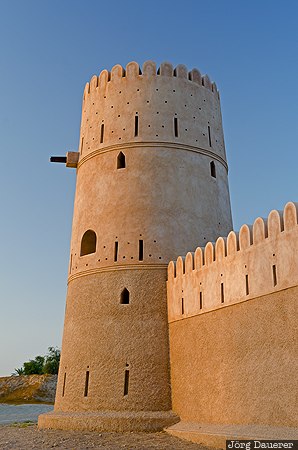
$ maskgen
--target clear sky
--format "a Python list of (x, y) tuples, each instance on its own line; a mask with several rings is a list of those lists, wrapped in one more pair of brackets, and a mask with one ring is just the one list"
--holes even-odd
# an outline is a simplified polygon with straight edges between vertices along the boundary
[(78, 149), (82, 91), (87, 80), (105, 68), (111, 69), (117, 62), (125, 66), (131, 59), (141, 63), (152, 58), (158, 64), (167, 60), (176, 65), (183, 62), (189, 69), (196, 67), (216, 82), (220, 91), (229, 171), (230, 189), (235, 230), (245, 223), (252, 223), (257, 216), (266, 217), (271, 208), (281, 209), (288, 200), (298, 201), (297, 183), (298, 101), (297, 83), (298, 75), (298, 1), (252, 0), (187, 0), (114, 1), (86, 0), (0, 0), (0, 112), (1, 174), (0, 178), (1, 208), (0, 232), (1, 240), (0, 277), (0, 376), (8, 375), (25, 361), (46, 352), (48, 346), (61, 345), (75, 180), (75, 170), (48, 163), (49, 155), (64, 155), (66, 151)]

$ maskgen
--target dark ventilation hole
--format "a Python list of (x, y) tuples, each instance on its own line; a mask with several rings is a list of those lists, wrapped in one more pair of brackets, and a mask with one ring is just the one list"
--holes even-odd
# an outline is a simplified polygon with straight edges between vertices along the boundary
[(84, 396), (86, 397), (88, 396), (89, 380), (89, 374), (90, 374), (89, 370), (87, 371), (86, 372), (85, 383)]
[(62, 393), (62, 397), (64, 397), (65, 393), (66, 378), (66, 371), (64, 374), (63, 382)]
[(118, 252), (119, 246), (118, 241), (115, 241), (114, 252), (114, 262), (117, 262), (118, 260)]
[(224, 283), (221, 283), (221, 303), (224, 303)]
[(199, 296), (199, 306), (201, 310), (203, 306), (203, 298), (202, 291), (200, 291)]
[(248, 274), (245, 275), (246, 281), (246, 295), (249, 295), (249, 283)]
[(83, 152), (83, 147), (84, 141), (84, 137), (82, 137), (81, 140), (81, 155)]
[(216, 170), (214, 161), (211, 161), (210, 164), (210, 168), (211, 176), (215, 178), (216, 178)]
[(276, 265), (274, 265), (272, 266), (273, 280), (273, 285), (276, 286), (277, 284), (277, 276)]
[(125, 373), (124, 384), (124, 396), (128, 395), (129, 383), (129, 367), (127, 363), (126, 365)]
[(139, 129), (138, 130), (139, 126), (139, 118), (136, 114), (135, 117), (135, 137), (139, 136), (138, 135)]
[(183, 316), (184, 314), (184, 298), (182, 298), (181, 301), (181, 312)]
[(175, 137), (178, 137), (178, 118), (176, 117), (174, 117), (174, 133)]
[(121, 293), (120, 298), (120, 304), (129, 304), (129, 300), (130, 294), (127, 288), (124, 288)]
[(81, 243), (80, 256), (83, 256), (88, 254), (95, 253), (96, 249), (96, 240), (97, 242), (96, 233), (92, 230), (87, 230), (84, 234), (82, 238)]
[(101, 128), (100, 139), (100, 143), (103, 143), (104, 137), (104, 124), (101, 124)]
[(117, 169), (121, 169), (126, 167), (125, 157), (124, 153), (120, 152), (118, 155), (117, 160)]
[(208, 126), (208, 134), (209, 146), (212, 147), (211, 136), (210, 126)]
[(143, 240), (139, 240), (139, 261), (143, 261), (144, 247)]

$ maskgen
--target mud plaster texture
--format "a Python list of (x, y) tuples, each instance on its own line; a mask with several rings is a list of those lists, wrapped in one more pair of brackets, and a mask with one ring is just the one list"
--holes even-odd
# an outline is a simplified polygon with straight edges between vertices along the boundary
[[(169, 261), (192, 248), (229, 232), (232, 227), (226, 160), (219, 97), (216, 86), (196, 70), (189, 72), (180, 64), (175, 71), (169, 63), (162, 64), (159, 73), (152, 61), (146, 61), (141, 75), (136, 62), (129, 63), (125, 70), (117, 64), (110, 73), (103, 71), (86, 85), (83, 100), (79, 155), (67, 155), (69, 167), (78, 167), (72, 231), (66, 311), (61, 359), (54, 413), (42, 416), (39, 421), (40, 427), (81, 427), (90, 420), (97, 429), (132, 429), (160, 429), (179, 419), (171, 410), (166, 289), (166, 268)], [(97, 238), (93, 251), (82, 252), (83, 237), (88, 230)], [(125, 287), (130, 292), (129, 304), (120, 304), (121, 293)], [(75, 413), (90, 411), (89, 420), (80, 418)], [(111, 410), (115, 412), (114, 426), (110, 419)], [(128, 413), (120, 419), (117, 411)], [(155, 414), (160, 411), (159, 425)], [(210, 171), (213, 166), (216, 176)]]
[(49, 430), (38, 430), (36, 425), (25, 426), (20, 424), (13, 426), (0, 426), (0, 449), (7, 450), (50, 449), (50, 448), (78, 450), (95, 449), (118, 450), (124, 448), (131, 450), (201, 450), (210, 448), (205, 447), (176, 438), (164, 433), (104, 433), (71, 431)]
[[(85, 276), (74, 280), (69, 284), (65, 320), (63, 347), (55, 406), (55, 411), (93, 411), (104, 410), (127, 411), (154, 411), (170, 409), (170, 387), (168, 357), (168, 332), (166, 302), (166, 269), (132, 270), (113, 271)], [(120, 304), (120, 296), (124, 285), (130, 292), (130, 304)], [(124, 395), (124, 381), (126, 368), (129, 367), (129, 382), (128, 395)], [(87, 369), (90, 373), (89, 378), (88, 395), (85, 397), (85, 381)]]
[(292, 288), (182, 320), (170, 324), (171, 373), (173, 409), (183, 421), (212, 424), (258, 424), (294, 427), (298, 425), (297, 406), (297, 383), (296, 376), (298, 367), (297, 340), (297, 324), (296, 315), (298, 286)]

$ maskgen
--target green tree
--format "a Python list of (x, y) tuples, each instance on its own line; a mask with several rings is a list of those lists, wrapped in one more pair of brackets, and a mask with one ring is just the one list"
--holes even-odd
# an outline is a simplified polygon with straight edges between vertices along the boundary
[(43, 372), (44, 360), (46, 359), (42, 356), (38, 356), (33, 360), (29, 360), (29, 362), (25, 362), (23, 365), (24, 371), (24, 375), (38, 374), (42, 374)]
[(59, 365), (60, 361), (60, 350), (56, 347), (48, 347), (48, 353), (44, 356), (38, 356), (31, 360), (25, 362), (21, 368), (17, 368), (13, 374), (14, 375), (21, 375), (44, 374), (58, 374)]
[(43, 367), (43, 373), (46, 374), (58, 374), (59, 365), (60, 361), (60, 354), (61, 354), (60, 350), (56, 347), (50, 347), (49, 346), (47, 356), (46, 354), (45, 359)]

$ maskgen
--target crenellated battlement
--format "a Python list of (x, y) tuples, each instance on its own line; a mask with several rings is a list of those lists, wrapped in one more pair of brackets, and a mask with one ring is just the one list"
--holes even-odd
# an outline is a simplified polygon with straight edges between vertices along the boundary
[(298, 211), (298, 203), (288, 202), (283, 212), (274, 210), (269, 213), (268, 220), (258, 217), (252, 226), (244, 224), (238, 233), (231, 231), (227, 238), (219, 237), (215, 243), (209, 241), (204, 248), (198, 247), (194, 253), (187, 253), (186, 258), (179, 256), (176, 262), (170, 261), (168, 268), (168, 313), (170, 322), (203, 313), (291, 287), (298, 285), (298, 227), (297, 223)]
[(196, 68), (189, 72), (185, 65), (179, 65), (174, 69), (170, 63), (162, 63), (158, 69), (153, 61), (146, 61), (141, 70), (139, 65), (135, 62), (128, 63), (125, 69), (120, 65), (115, 65), (111, 71), (103, 70), (98, 76), (94, 75), (86, 85), (83, 98), (82, 116), (79, 148), (80, 156), (78, 167), (85, 163), (86, 159), (103, 151), (113, 150), (115, 146), (136, 145), (147, 143), (175, 143), (181, 150), (207, 154), (226, 166), (226, 160), (219, 95), (215, 83), (212, 83), (207, 75), (202, 76)]
[(85, 99), (87, 95), (95, 91), (105, 91), (105, 87), (108, 82), (117, 83), (120, 79), (125, 77), (127, 80), (134, 79), (141, 77), (149, 80), (157, 76), (166, 77), (175, 77), (195, 83), (213, 92), (218, 94), (217, 85), (211, 81), (208, 75), (204, 75), (202, 76), (199, 70), (194, 68), (190, 72), (185, 65), (179, 64), (175, 69), (170, 62), (161, 63), (160, 67), (157, 70), (155, 62), (149, 61), (144, 62), (142, 70), (137, 62), (132, 61), (127, 64), (125, 69), (119, 64), (115, 65), (110, 71), (106, 70), (102, 70), (99, 76), (95, 75), (91, 78), (90, 82), (86, 83), (83, 97)]

